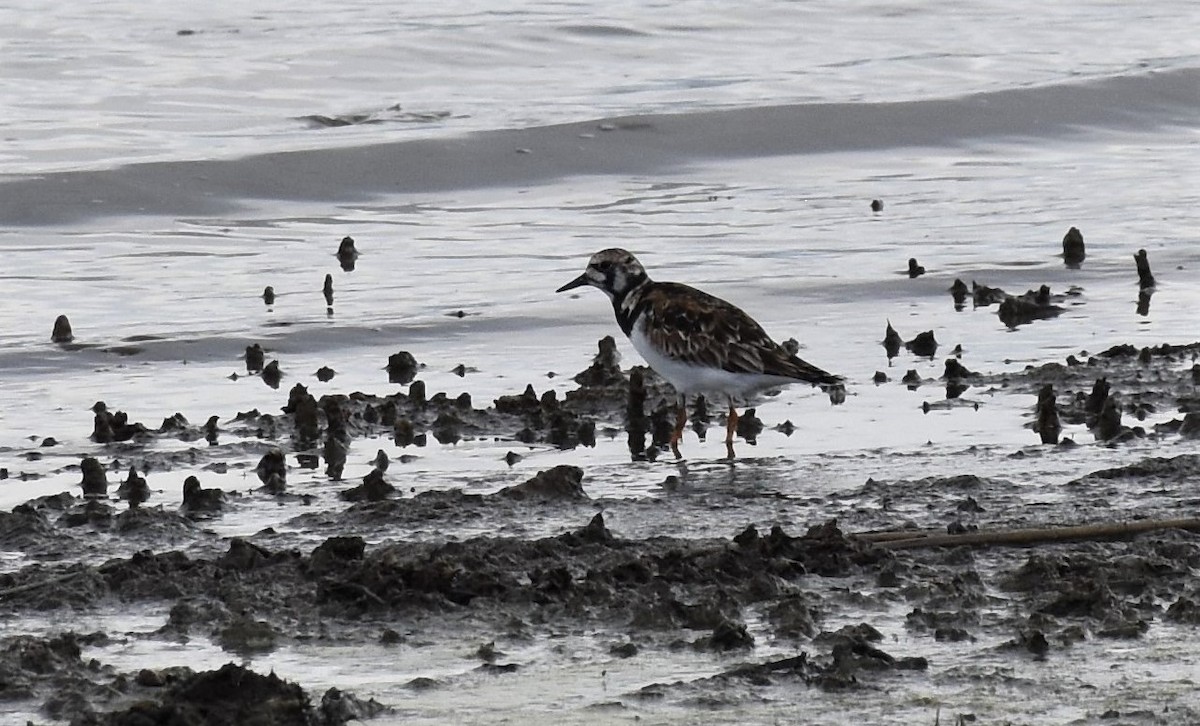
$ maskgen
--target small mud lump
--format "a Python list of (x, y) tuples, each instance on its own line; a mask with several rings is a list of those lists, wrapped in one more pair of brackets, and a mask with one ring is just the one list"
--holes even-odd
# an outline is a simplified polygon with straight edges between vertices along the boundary
[(282, 374), (278, 360), (274, 360), (261, 369), (261, 376), (264, 383), (273, 389), (278, 389), (281, 382)]
[(1140, 249), (1134, 256), (1135, 261), (1139, 278), (1139, 285), (1140, 289), (1154, 288), (1156, 285), (1156, 281), (1151, 271), (1148, 259), (1148, 255), (1145, 249)]
[(1072, 226), (1063, 237), (1062, 244), (1064, 261), (1068, 266), (1077, 267), (1082, 263), (1086, 256), (1084, 239), (1080, 231), (1077, 227)]
[(138, 474), (135, 467), (131, 465), (127, 477), (119, 486), (117, 494), (122, 499), (127, 500), (131, 509), (135, 509), (148, 499), (151, 493), (146, 479)]
[(1049, 287), (1043, 284), (1037, 291), (1031, 290), (1019, 296), (1008, 296), (1001, 303), (998, 310), (998, 316), (1003, 323), (1011, 329), (1035, 320), (1051, 318), (1055, 317), (1063, 312), (1063, 308), (1052, 303), (1052, 299)]
[(965, 306), (965, 302), (970, 293), (970, 291), (966, 284), (960, 279), (956, 278), (950, 290), (953, 299), (956, 311), (961, 311)]
[(180, 510), (185, 516), (192, 517), (198, 515), (212, 514), (222, 510), (224, 502), (224, 493), (219, 489), (203, 489), (197, 477), (193, 475), (186, 478), (183, 485), (183, 499)]
[(414, 356), (406, 351), (401, 351), (389, 356), (386, 368), (390, 383), (407, 384), (413, 381), (420, 367)]
[(598, 341), (598, 351), (590, 367), (573, 376), (574, 381), (582, 386), (606, 386), (622, 383), (625, 379), (620, 367), (620, 356), (617, 350), (616, 342), (613, 336), (606, 336)]
[(894, 358), (898, 353), (903, 344), (902, 338), (888, 320), (883, 343), (886, 354), (889, 359)]
[(905, 343), (905, 347), (916, 356), (923, 357), (933, 357), (936, 353), (938, 345), (934, 335), (933, 331), (926, 331), (919, 334), (911, 340)]
[(386, 500), (396, 492), (396, 488), (385, 479), (383, 471), (376, 468), (363, 477), (362, 484), (339, 494), (342, 499), (349, 501), (369, 501), (374, 502)]
[(498, 495), (517, 500), (539, 500), (584, 499), (588, 498), (582, 486), (583, 468), (567, 465), (559, 465), (547, 470), (539, 471), (534, 477), (520, 484), (501, 489)]
[(265, 351), (258, 342), (246, 347), (244, 356), (247, 372), (251, 373), (262, 372), (265, 362)]
[(81, 462), (82, 479), (81, 484), (85, 498), (102, 498), (106, 496), (108, 483), (103, 465), (95, 457), (85, 457)]
[(286, 483), (287, 469), (285, 455), (279, 447), (272, 447), (259, 461), (255, 470), (257, 476), (269, 489), (282, 491)]
[(59, 315), (56, 319), (53, 326), (51, 338), (52, 342), (62, 344), (69, 343), (75, 340), (70, 322), (66, 315)]
[(359, 254), (356, 248), (354, 238), (347, 236), (341, 240), (337, 253), (337, 257), (342, 270), (348, 272), (354, 271), (356, 264), (356, 260)]
[(1047, 383), (1039, 391), (1036, 409), (1036, 419), (1033, 430), (1040, 435), (1042, 443), (1054, 445), (1058, 444), (1062, 429), (1058, 409), (1056, 403), (1056, 396), (1052, 384)]

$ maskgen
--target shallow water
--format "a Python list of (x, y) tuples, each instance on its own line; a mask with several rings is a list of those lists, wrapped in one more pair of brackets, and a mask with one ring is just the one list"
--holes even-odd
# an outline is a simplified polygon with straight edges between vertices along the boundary
[[(302, 11), (268, 2), (218, 2), (195, 8), (148, 7), (115, 0), (87, 0), (50, 15), (36, 2), (8, 3), (0, 12), (0, 41), (8, 51), (0, 87), (9, 103), (0, 130), (6, 173), (39, 173), (52, 169), (114, 166), (135, 160), (233, 157), (266, 149), (313, 148), (652, 112), (760, 105), (764, 103), (907, 100), (1093, 78), (1195, 63), (1200, 53), (1192, 32), (1199, 11), (1189, 2), (1132, 7), (1092, 2), (1055, 7), (1027, 4), (958, 3), (788, 2), (761, 0), (730, 6), (701, 2), (550, 3), (534, 0), (503, 4), (466, 0), (414, 8), (369, 0), (306, 2)], [(303, 121), (311, 115), (365, 117), (366, 123), (330, 128)]]
[[(195, 423), (252, 409), (276, 413), (295, 382), (315, 393), (393, 392), (383, 369), (391, 352), (412, 351), (430, 391), (469, 392), (477, 406), (531, 385), (564, 393), (615, 324), (601, 294), (554, 295), (596, 249), (620, 245), (637, 252), (653, 276), (690, 283), (738, 303), (778, 339), (798, 338), (805, 358), (848, 377), (850, 400), (832, 408), (818, 391), (791, 388), (758, 408), (768, 430), (730, 466), (715, 425), (704, 442), (685, 438), (686, 464), (630, 462), (623, 436), (601, 437), (596, 448), (565, 451), (487, 439), (401, 450), (388, 440), (353, 442), (345, 481), (365, 475), (378, 448), (394, 460), (388, 478), (407, 493), (452, 488), (487, 494), (561, 462), (583, 466), (591, 503), (569, 511), (531, 511), (526, 518), (363, 534), (370, 541), (558, 534), (600, 510), (621, 536), (727, 537), (751, 523), (797, 530), (839, 514), (850, 518), (863, 483), (971, 473), (1008, 482), (1000, 512), (1073, 501), (1068, 481), (1099, 468), (1194, 451), (1189, 441), (1157, 439), (1104, 448), (1081, 427), (1063, 432), (1084, 446), (1051, 451), (1028, 429), (1034, 396), (974, 386), (959, 407), (921, 411), (946, 397), (940, 380), (910, 391), (898, 381), (909, 368), (936, 380), (956, 344), (968, 369), (993, 374), (1128, 343), (1194, 342), (1200, 193), (1193, 183), (1200, 113), (1192, 4), (1055, 8), (863, 4), (619, 5), (449, 3), (428, 14), (371, 3), (310, 4), (302, 14), (248, 3), (211, 5), (190, 15), (93, 1), (51, 18), (31, 6), (0, 9), (0, 40), (19, 60), (0, 69), (0, 88), (12, 102), (3, 134), (0, 395), (0, 508), (79, 486), (79, 458), (131, 455), (91, 443), (92, 404), (101, 399), (151, 427), (178, 411)], [(954, 650), (904, 632), (904, 605), (870, 616), (894, 649), (935, 662), (923, 677), (888, 674), (887, 696), (684, 691), (657, 702), (627, 695), (651, 683), (688, 682), (727, 669), (737, 658), (653, 648), (629, 661), (608, 656), (613, 632), (548, 632), (502, 644), (523, 670), (502, 678), (477, 673), (471, 654), (495, 632), (432, 632), (420, 647), (290, 645), (253, 662), (315, 690), (334, 685), (399, 708), (380, 722), (522, 721), (934, 722), (939, 706), (1017, 721), (1092, 722), (1107, 709), (1198, 708), (1183, 627), (1159, 623), (1125, 651), (1104, 640), (1080, 643), (1051, 664), (1017, 660), (987, 641)], [(298, 515), (344, 507), (322, 471), (291, 468), (288, 488), (316, 499), (266, 504), (249, 496), (209, 527), (223, 536), (248, 536), (274, 526), (279, 541), (308, 550), (329, 532), (307, 531)], [(1019, 292), (1047, 283), (1056, 294), (1078, 287), (1059, 318), (1007, 329), (990, 308), (955, 310), (948, 290), (955, 277)], [(233, 657), (201, 637), (183, 645), (129, 635), (91, 654), (121, 669), (175, 665), (217, 666)], [(907, 339), (931, 329), (942, 346), (934, 359), (886, 358), (880, 344), (888, 321)], [(278, 391), (242, 374), (244, 346), (260, 342), (286, 373)], [(117, 634), (153, 631), (163, 614), (100, 613), (76, 626)], [(195, 471), (205, 485), (249, 492), (258, 451), (247, 448), (226, 473)], [(151, 505), (177, 506), (187, 467), (150, 473)], [(1132, 254), (1146, 248), (1160, 284), (1142, 315)], [(945, 527), (924, 500), (897, 503), (896, 523)], [(1060, 239), (1077, 225), (1089, 245), (1082, 269), (1063, 267)], [(430, 148), (487, 160), (478, 169), (424, 167)], [(379, 122), (313, 129), (301, 116), (358, 114)], [(339, 270), (333, 252), (348, 234), (363, 252), (353, 273)], [(76, 346), (48, 342), (56, 315), (71, 317)], [(49, 632), (48, 622), (5, 621), (3, 634)], [(413, 677), (439, 678), (456, 686), (418, 692), (404, 686)], [(616, 116), (674, 112), (641, 131)], [(1158, 508), (1143, 492), (1111, 500), (1111, 506)], [(760, 638), (755, 661), (796, 651)], [(0, 552), (0, 571), (29, 563), (23, 552)], [(929, 270), (913, 281), (903, 273), (910, 256)], [(328, 310), (320, 286), (332, 274), (335, 300)], [(207, 446), (157, 441), (158, 452)], [(328, 384), (313, 375), (322, 364), (338, 371)], [(626, 363), (640, 362), (625, 340), (617, 341)], [(267, 284), (279, 294), (270, 308), (259, 297)], [(788, 419), (798, 428), (790, 437), (771, 428)], [(667, 475), (681, 476), (683, 492), (663, 487)], [(93, 561), (129, 553), (96, 549)], [(1160, 410), (1141, 426), (1177, 417)], [(253, 153), (295, 151), (286, 161)], [(822, 718), (797, 711), (818, 702)]]

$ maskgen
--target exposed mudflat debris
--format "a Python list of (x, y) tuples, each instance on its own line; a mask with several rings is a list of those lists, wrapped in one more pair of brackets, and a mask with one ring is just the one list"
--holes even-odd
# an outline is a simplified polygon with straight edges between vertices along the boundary
[[(569, 448), (594, 445), (597, 428), (626, 434), (634, 461), (656, 457), (673, 422), (673, 393), (644, 368), (621, 370), (610, 339), (564, 398), (529, 387), (477, 409), (469, 395), (428, 394), (419, 378), (404, 393), (313, 396), (297, 383), (281, 413), (244, 412), (196, 426), (178, 414), (151, 428), (100, 402), (94, 408), (94, 438), (112, 453), (80, 461), (77, 491), (39, 498), (0, 514), (0, 549), (23, 552), (30, 562), (0, 575), (0, 617), (142, 606), (168, 613), (152, 637), (166, 642), (211, 641), (236, 661), (315, 641), (364, 644), (419, 643), (422, 634), (462, 631), (528, 639), (540, 632), (604, 634), (615, 660), (683, 650), (729, 660), (705, 678), (657, 682), (613, 695), (623, 705), (668, 698), (734, 702), (780, 686), (836, 692), (883, 688), (889, 679), (919, 679), (949, 650), (987, 641), (995, 658), (1042, 659), (1096, 640), (1137, 641), (1158, 624), (1190, 629), (1200, 624), (1200, 535), (1175, 528), (1124, 539), (1003, 548), (952, 546), (892, 550), (880, 532), (935, 531), (952, 534), (1112, 519), (1114, 508), (1146, 518), (1178, 516), (1200, 503), (1191, 485), (1200, 469), (1197, 455), (1151, 458), (1046, 484), (1046, 504), (1028, 507), (1013, 482), (967, 474), (925, 477), (873, 479), (811, 502), (781, 502), (771, 514), (736, 522), (720, 536), (685, 536), (652, 524), (716, 504), (669, 494), (692, 486), (684, 468), (664, 482), (662, 499), (624, 500), (593, 497), (586, 468), (560, 464), (484, 494), (457, 489), (411, 492), (389, 483), (389, 459), (382, 450), (362, 480), (342, 481), (346, 452), (355, 439), (387, 437), (406, 449), (484, 437)], [(81, 655), (119, 635), (62, 632), (0, 639), (0, 701), (33, 703), (48, 718), (74, 724), (340, 724), (377, 715), (389, 706), (331, 688), (318, 698), (297, 684), (235, 664), (196, 673), (186, 665), (124, 672)], [(1030, 397), (1030, 445), (1051, 453), (1086, 435), (1114, 445), (1143, 436), (1193, 436), (1198, 344), (1140, 349), (1125, 346), (1004, 374), (972, 370), (957, 358), (948, 359), (943, 381), (963, 395), (973, 389)], [(252, 536), (222, 537), (206, 526), (237, 509), (305, 499), (290, 492), (289, 467), (323, 465), (338, 505), (316, 507), (279, 524), (303, 539), (268, 528)], [(184, 502), (177, 508), (155, 503), (140, 472), (178, 471)], [(203, 486), (205, 471), (218, 466), (252, 473), (263, 486), (241, 494)], [(920, 653), (882, 635), (874, 616), (898, 609)], [(473, 652), (486, 672), (498, 676), (521, 669), (491, 642)], [(555, 534), (523, 534), (521, 523), (549, 518), (572, 523)], [(438, 690), (446, 684), (428, 678), (408, 685), (413, 695)], [(786, 513), (788, 507), (827, 515), (802, 524)], [(153, 445), (164, 438), (198, 446), (164, 452)], [(1173, 412), (1184, 415), (1143, 428), (1137, 421)], [(613, 517), (636, 524), (637, 535), (610, 528)], [(701, 429), (712, 421), (702, 401), (693, 415)], [(1185, 706), (1174, 717), (1198, 717)]]

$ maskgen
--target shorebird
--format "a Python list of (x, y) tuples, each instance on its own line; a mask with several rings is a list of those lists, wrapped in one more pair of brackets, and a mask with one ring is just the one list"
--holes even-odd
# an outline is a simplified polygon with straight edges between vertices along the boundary
[(669, 447), (677, 458), (681, 458), (679, 446), (687, 419), (687, 397), (699, 394), (724, 398), (728, 404), (726, 447), (729, 459), (734, 459), (733, 440), (739, 418), (735, 404), (764, 391), (799, 382), (808, 383), (830, 389), (831, 401), (840, 402), (843, 379), (797, 357), (772, 340), (756, 321), (735, 305), (685, 284), (652, 281), (636, 257), (624, 249), (611, 248), (593, 254), (583, 274), (556, 290), (562, 292), (589, 285), (606, 293), (611, 300), (618, 325), (650, 367), (670, 383), (677, 392), (678, 411)]

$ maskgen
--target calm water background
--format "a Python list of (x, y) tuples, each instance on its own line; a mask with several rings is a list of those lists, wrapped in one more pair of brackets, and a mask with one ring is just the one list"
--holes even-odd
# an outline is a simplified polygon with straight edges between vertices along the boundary
[[(430, 5), (344, 0), (287, 6), (271, 2), (216, 2), (187, 7), (174, 3), (78, 2), (49, 11), (44, 3), (15, 1), (0, 8), (3, 163), (6, 173), (113, 166), (149, 159), (211, 159), (276, 149), (309, 148), (591, 119), (640, 112), (682, 111), (799, 102), (900, 101), (1064, 82), (1195, 65), (1198, 51), (1194, 32), (1200, 12), (1191, 2), (1029, 4), (893, 2), (792, 2), (757, 0), (732, 5), (694, 0), (678, 2), (442, 2)], [(375, 114), (379, 123), (334, 131), (310, 129), (299, 117)]]
[[(398, 194), (379, 188), (346, 201), (238, 198), (228, 213), (189, 214), (149, 207), (136, 214), (73, 210), (73, 220), (28, 224), (0, 218), (0, 463), (15, 477), (0, 483), (3, 506), (78, 486), (78, 457), (103, 451), (89, 442), (92, 402), (102, 399), (151, 426), (178, 410), (195, 422), (252, 408), (274, 412), (297, 381), (316, 393), (391, 390), (382, 369), (389, 353), (408, 349), (423, 363), (430, 390), (469, 391), (478, 403), (525, 387), (568, 389), (569, 375), (586, 366), (600, 336), (617, 332), (602, 295), (554, 296), (594, 250), (618, 244), (638, 252), (654, 276), (698, 285), (739, 303), (779, 339), (796, 336), (811, 361), (849, 376), (852, 399), (834, 410), (810, 390), (788, 391), (759, 411), (768, 427), (790, 418), (801, 431), (764, 434), (737, 486), (788, 473), (783, 490), (827, 491), (856, 486), (868, 477), (963, 473), (1007, 477), (1035, 497), (1040, 482), (1187, 446), (1142, 444), (1013, 462), (1007, 454), (1037, 442), (1026, 426), (1033, 399), (974, 389), (966, 396), (981, 406), (922, 414), (921, 403), (941, 399), (941, 387), (873, 386), (872, 373), (940, 375), (944, 357), (887, 361), (879, 344), (888, 319), (907, 337), (932, 329), (947, 350), (961, 343), (967, 368), (992, 373), (1125, 343), (1193, 342), (1200, 280), (1200, 149), (1194, 86), (1200, 66), (1200, 6), (1193, 3), (631, 2), (386, 3), (337, 1), (303, 3), (217, 2), (185, 8), (175, 3), (79, 2), (46, 11), (42, 2), (7, 3), (0, 11), (0, 196), (18, 194), (29, 184), (155, 160), (178, 171), (182, 193), (205, 193), (184, 162), (423, 140), (456, 143), (470, 133), (593, 121), (599, 135), (610, 117), (668, 112), (701, 118), (718, 110), (799, 104), (933, 103), (980, 93), (1088, 88), (1157, 78), (1179, 89), (1177, 109), (1126, 123), (1122, 95), (1071, 129), (951, 137), (945, 144), (888, 144), (888, 131), (846, 107), (844, 128), (881, 139), (878, 148), (689, 159), (662, 171), (576, 176), (568, 159), (555, 179)], [(403, 487), (497, 489), (554, 463), (582, 464), (593, 496), (653, 497), (668, 468), (630, 464), (619, 439), (582, 452), (534, 451), (512, 471), (499, 460), (512, 442), (477, 442), (428, 449), (397, 476)], [(1009, 289), (1082, 287), (1063, 317), (1009, 331), (990, 310), (954, 311), (947, 290), (955, 277)], [(301, 683), (359, 684), (385, 701), (397, 696), (352, 652), (335, 673), (312, 664), (328, 656), (296, 651), (272, 661)], [(229, 379), (251, 342), (262, 342), (288, 376), (277, 392), (253, 378)], [(616, 529), (726, 535), (747, 520), (744, 512), (693, 521), (616, 523)], [(1139, 315), (1132, 253), (1145, 247), (1161, 283), (1148, 315)], [(532, 701), (551, 710), (604, 698), (560, 668), (568, 703), (541, 692)], [(1066, 270), (1057, 256), (1064, 231), (1080, 226), (1090, 247), (1083, 270)], [(227, 518), (228, 534), (247, 534), (293, 513), (273, 508)], [(60, 312), (70, 316), (83, 349), (67, 351), (49, 343), (51, 324)], [(701, 473), (724, 452), (716, 436), (683, 445)], [(353, 235), (363, 253), (354, 273), (338, 270), (333, 254), (343, 235)], [(160, 503), (177, 501), (184, 471), (151, 476)], [(480, 685), (480, 697), (519, 704), (530, 700), (530, 682), (517, 680), (511, 694)], [(375, 443), (352, 450), (347, 479), (366, 474)], [(675, 679), (712, 672), (716, 663), (660, 664)], [(204, 478), (206, 485), (237, 489), (255, 484), (240, 473)], [(288, 483), (322, 492), (323, 476), (299, 471)], [(614, 673), (614, 687), (634, 687), (657, 673)], [(432, 673), (427, 662), (405, 663), (394, 682)], [(334, 274), (335, 301), (330, 315), (320, 294), (324, 274)], [(915, 281), (901, 274), (910, 256), (931, 270)], [(560, 531), (567, 523), (520, 524), (522, 534)], [(755, 137), (764, 127), (731, 123), (727, 134)], [(329, 384), (312, 377), (321, 364), (339, 372)], [(266, 284), (280, 294), (270, 309), (258, 297)], [(396, 176), (421, 181), (421, 168), (396, 168)], [(796, 525), (819, 520), (822, 512), (799, 510)], [(449, 371), (460, 362), (477, 370), (460, 379)], [(96, 199), (113, 193), (97, 176)], [(313, 117), (355, 122), (333, 128)], [(454, 671), (459, 654), (436, 666)], [(445, 717), (435, 700), (426, 717)]]

